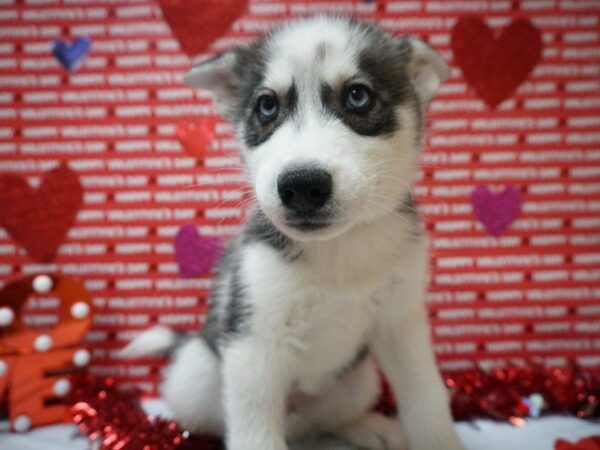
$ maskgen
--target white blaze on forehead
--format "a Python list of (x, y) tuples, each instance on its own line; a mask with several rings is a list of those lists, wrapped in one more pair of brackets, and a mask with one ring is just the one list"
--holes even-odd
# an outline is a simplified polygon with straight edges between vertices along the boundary
[(318, 17), (310, 20), (293, 22), (285, 26), (272, 37), (268, 45), (270, 55), (267, 64), (264, 82), (265, 86), (275, 89), (286, 89), (292, 84), (292, 80), (304, 85), (319, 80), (332, 84), (337, 81), (347, 79), (355, 75), (357, 71), (357, 61), (356, 48), (352, 48), (351, 44), (353, 33), (351, 26), (347, 21), (333, 19), (325, 17)]

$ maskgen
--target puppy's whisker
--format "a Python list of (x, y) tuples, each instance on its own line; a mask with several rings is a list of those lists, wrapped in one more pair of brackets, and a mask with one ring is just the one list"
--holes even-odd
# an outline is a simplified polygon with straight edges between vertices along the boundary
[[(255, 203), (255, 199), (252, 197), (242, 201), (241, 203), (235, 205), (236, 208), (243, 212), (249, 205)], [(222, 225), (222, 224), (225, 220), (232, 219), (229, 217), (222, 217), (217, 223), (217, 225)]]
[[(416, 207), (406, 203), (403, 203), (401, 207), (402, 210), (408, 210), (417, 215), (421, 218), (425, 217), (421, 211)], [(386, 200), (390, 200), (389, 196), (380, 195), (372, 193), (370, 193), (369, 196), (372, 197), (380, 198)]]
[(413, 225), (408, 220), (399, 213), (392, 208), (372, 200), (369, 197), (373, 196), (371, 194), (365, 200), (373, 205), (383, 209), (384, 210), (388, 212), (402, 220), (405, 224), (409, 225)]
[(242, 168), (239, 166), (222, 166), (224, 167), (204, 168), (199, 169), (200, 174), (210, 173), (227, 172), (229, 171), (242, 172)]
[[(407, 182), (401, 178), (394, 176), (386, 174), (381, 173), (377, 173), (365, 178), (365, 182), (366, 181), (376, 178), (387, 178), (392, 179), (398, 181), (406, 186), (409, 192), (411, 197), (411, 201), (414, 203), (415, 199), (415, 197), (413, 189), (410, 183)], [(375, 186), (374, 189), (379, 189), (383, 188), (383, 186)]]
[(399, 177), (395, 177), (390, 175), (382, 175), (379, 177), (393, 179), (397, 181), (398, 181), (406, 186), (411, 197), (411, 201), (414, 202), (415, 198), (412, 186), (407, 182)]
[(366, 168), (368, 171), (374, 170), (373, 169), (382, 166), (380, 165), (385, 165), (389, 164), (393, 162), (400, 161), (406, 163), (406, 159), (404, 158), (394, 158), (392, 159), (382, 160), (375, 163), (371, 165)]
[[(253, 196), (249, 197), (251, 198), (246, 198), (242, 197), (241, 203), (235, 203), (240, 201), (238, 200), (223, 199), (211, 207), (219, 207), (226, 203), (231, 203), (235, 206), (240, 207), (238, 208), (243, 208), (255, 200)], [(253, 194), (253, 190), (236, 190), (230, 192), (239, 192), (243, 196), (247, 194)]]
[[(205, 188), (209, 188), (213, 186), (212, 185), (205, 183), (196, 183), (194, 184), (186, 185), (182, 186), (182, 189), (189, 189), (199, 187)], [(233, 189), (230, 191), (237, 191), (237, 189)]]

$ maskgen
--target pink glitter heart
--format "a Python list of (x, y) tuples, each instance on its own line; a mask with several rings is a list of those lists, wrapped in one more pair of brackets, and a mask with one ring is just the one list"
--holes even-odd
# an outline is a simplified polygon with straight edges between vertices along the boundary
[(474, 214), (492, 236), (498, 237), (505, 233), (508, 228), (520, 214), (522, 203), (521, 193), (513, 187), (507, 187), (501, 192), (497, 194), (492, 193), (484, 186), (477, 186), (470, 196)]
[(220, 258), (223, 247), (222, 241), (218, 238), (212, 237), (201, 237), (194, 224), (185, 224), (180, 228), (175, 237), (174, 242), (176, 260), (179, 266), (179, 270), (182, 277), (192, 277), (200, 275), (210, 271)]

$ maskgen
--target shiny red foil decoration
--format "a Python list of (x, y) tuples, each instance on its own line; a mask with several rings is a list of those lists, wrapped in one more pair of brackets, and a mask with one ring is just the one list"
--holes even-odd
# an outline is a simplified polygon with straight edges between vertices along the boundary
[[(526, 368), (512, 367), (485, 372), (480, 370), (468, 372), (445, 374), (444, 378), (451, 393), (452, 411), (456, 420), (469, 420), (477, 418), (488, 418), (521, 425), (529, 411), (522, 398), (535, 393), (543, 396), (546, 402), (545, 413), (570, 413), (582, 418), (600, 417), (600, 371), (592, 372), (575, 367), (562, 369), (549, 369), (534, 365)], [(91, 440), (100, 442), (100, 450), (180, 450), (224, 450), (221, 440), (211, 436), (190, 436), (173, 421), (148, 416), (142, 408), (138, 391), (120, 391), (112, 378), (99, 379), (88, 376), (80, 379), (71, 399), (71, 418)], [(377, 410), (387, 415), (397, 414), (392, 392), (386, 382), (382, 380), (383, 392)], [(594, 437), (573, 444), (560, 439), (555, 450), (597, 450), (598, 438)]]
[[(544, 413), (570, 414), (582, 418), (600, 418), (600, 370), (583, 369), (579, 367), (561, 368), (546, 368), (535, 364), (528, 367), (515, 367), (499, 368), (489, 371), (477, 370), (465, 372), (450, 372), (443, 375), (451, 396), (451, 407), (455, 420), (470, 420), (478, 418), (485, 418), (513, 423), (515, 418), (526, 418), (529, 414), (529, 408), (523, 399), (533, 394), (539, 394), (544, 398), (545, 404)], [(384, 382), (383, 394), (377, 409), (388, 415), (395, 415), (396, 409), (392, 393), (388, 385)]]
[(188, 436), (175, 422), (161, 418), (148, 416), (142, 408), (138, 391), (119, 391), (112, 378), (100, 379), (85, 377), (80, 380), (72, 398), (71, 414), (72, 420), (89, 439), (99, 444), (99, 450), (220, 450), (224, 448), (220, 440), (209, 436)]
[(571, 442), (560, 439), (555, 443), (555, 450), (600, 450), (600, 435), (595, 436), (583, 439), (575, 443), (571, 443)]
[(578, 367), (562, 368), (546, 368), (534, 365), (526, 368), (516, 367), (498, 368), (486, 373), (481, 370), (457, 374), (449, 374), (444, 377), (451, 394), (452, 412), (456, 420), (467, 420), (479, 417), (486, 417), (499, 420), (509, 420), (513, 417), (527, 417), (529, 409), (522, 400), (532, 394), (539, 394), (544, 398), (546, 406), (545, 412), (566, 413), (582, 418), (600, 417), (600, 409), (598, 400), (600, 396), (600, 371), (584, 370)]

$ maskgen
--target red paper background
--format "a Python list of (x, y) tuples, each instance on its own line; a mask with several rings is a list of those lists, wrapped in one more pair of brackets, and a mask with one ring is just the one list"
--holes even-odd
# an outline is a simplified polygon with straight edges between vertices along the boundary
[[(524, 361), (532, 356), (557, 367), (574, 360), (585, 366), (600, 366), (600, 4), (596, 1), (348, 1), (320, 2), (251, 0), (248, 10), (210, 50), (215, 51), (255, 36), (282, 18), (317, 11), (336, 11), (376, 19), (388, 30), (397, 34), (412, 33), (426, 38), (453, 66), (452, 76), (431, 106), (421, 181), (415, 190), (430, 231), (433, 275), (428, 299), (440, 367), (448, 370)], [(0, 2), (0, 172), (20, 175), (36, 186), (45, 172), (66, 161), (79, 176), (84, 188), (84, 204), (56, 258), (51, 264), (38, 264), (0, 227), (0, 281), (48, 270), (82, 278), (91, 292), (98, 311), (87, 340), (94, 353), (90, 370), (154, 392), (161, 361), (120, 361), (114, 352), (138, 332), (157, 322), (182, 329), (198, 329), (211, 277), (180, 278), (173, 254), (172, 238), (182, 224), (195, 222), (203, 235), (228, 237), (235, 233), (242, 218), (239, 173), (230, 169), (238, 164), (229, 125), (217, 125), (216, 139), (204, 160), (185, 153), (175, 135), (176, 124), (212, 114), (209, 97), (181, 85), (181, 75), (191, 63), (179, 48), (154, 1), (5, 1)], [(452, 59), (449, 34), (458, 17), (468, 13), (482, 16), (497, 31), (515, 18), (528, 18), (543, 33), (543, 57), (513, 97), (491, 111), (467, 84)], [(503, 237), (490, 237), (472, 215), (470, 195), (476, 184), (493, 187), (514, 186), (523, 193), (523, 213)], [(93, 49), (80, 71), (69, 75), (51, 55), (51, 43), (59, 37), (72, 38), (90, 35)]]

